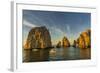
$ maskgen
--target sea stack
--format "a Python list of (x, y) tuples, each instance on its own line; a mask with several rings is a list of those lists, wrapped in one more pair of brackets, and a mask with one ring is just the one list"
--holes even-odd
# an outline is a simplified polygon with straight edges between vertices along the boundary
[(51, 38), (49, 31), (45, 26), (40, 26), (42, 27), (35, 27), (30, 30), (27, 38), (26, 43), (24, 47), (25, 49), (29, 49), (40, 48), (47, 48), (52, 47)]
[(59, 41), (56, 46), (57, 48), (61, 48), (61, 41)]
[(85, 31), (80, 34), (81, 35), (77, 38), (78, 39), (74, 41), (74, 45), (72, 46), (84, 49), (85, 48), (91, 48), (91, 33), (90, 29), (89, 29)]
[(62, 47), (67, 48), (65, 47), (70, 47), (70, 43), (68, 39), (66, 39), (68, 38), (64, 36), (62, 40)]

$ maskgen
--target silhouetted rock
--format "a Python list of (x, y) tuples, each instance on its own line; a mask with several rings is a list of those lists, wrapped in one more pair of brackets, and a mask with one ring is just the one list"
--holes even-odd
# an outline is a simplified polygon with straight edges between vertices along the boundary
[(61, 41), (59, 41), (56, 46), (58, 48), (62, 47), (61, 46)]
[(74, 47), (78, 47), (78, 42), (75, 40), (74, 39), (73, 46)]
[(26, 43), (24, 47), (25, 47), (25, 49), (39, 48), (47, 48), (52, 47), (51, 41), (51, 37), (49, 32), (47, 28), (44, 26), (40, 27), (35, 27), (31, 29), (28, 35)]
[(66, 39), (68, 38), (64, 36), (62, 40), (62, 47), (70, 47), (70, 43), (68, 39)]

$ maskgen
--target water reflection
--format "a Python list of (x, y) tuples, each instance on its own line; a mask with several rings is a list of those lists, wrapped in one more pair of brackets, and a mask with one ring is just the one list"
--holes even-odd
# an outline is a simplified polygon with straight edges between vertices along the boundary
[(47, 61), (52, 61), (67, 60), (73, 60), (86, 59), (90, 59), (91, 57), (91, 50), (89, 48), (85, 49), (82, 49), (71, 47), (67, 48), (58, 48), (44, 49), (37, 49), (27, 50), (23, 50), (23, 62), (32, 62)]
[(49, 49), (35, 49), (31, 50), (24, 50), (24, 60), (22, 61), (26, 62), (30, 62), (41, 61), (47, 61), (49, 56)]

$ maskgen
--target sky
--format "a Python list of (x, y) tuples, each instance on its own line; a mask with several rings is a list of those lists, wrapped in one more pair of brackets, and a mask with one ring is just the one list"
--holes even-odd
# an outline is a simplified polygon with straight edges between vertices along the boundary
[(86, 30), (91, 28), (91, 14), (89, 13), (69, 12), (62, 12), (58, 11), (60, 12), (52, 11), (44, 11), (28, 10), (23, 10), (23, 26), (22, 31), (23, 29), (22, 35), (23, 35), (22, 39), (23, 37), (23, 42), (25, 42), (27, 37), (30, 30), (34, 27), (47, 26), (45, 27), (49, 30), (51, 37), (52, 44), (57, 44), (58, 41), (61, 41), (64, 36), (66, 36), (69, 40), (72, 45), (74, 39), (75, 40), (76, 40), (81, 32), (85, 31)]

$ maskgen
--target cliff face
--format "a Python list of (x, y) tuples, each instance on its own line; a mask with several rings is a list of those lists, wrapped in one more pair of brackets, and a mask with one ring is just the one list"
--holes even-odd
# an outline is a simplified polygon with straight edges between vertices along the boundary
[(49, 32), (48, 29), (44, 26), (40, 27), (36, 27), (31, 29), (28, 35), (27, 40), (25, 45), (25, 49), (39, 48), (47, 48), (52, 47), (51, 41), (51, 37)]
[(81, 35), (80, 34), (78, 41), (78, 47), (81, 48), (85, 48), (85, 41), (83, 36)]
[(68, 37), (63, 37), (62, 42), (62, 47), (70, 47), (70, 43), (68, 39), (66, 38)]
[(81, 33), (78, 39), (76, 40), (74, 40), (74, 47), (85, 48), (90, 48), (91, 46), (91, 31), (89, 30), (86, 31)]

